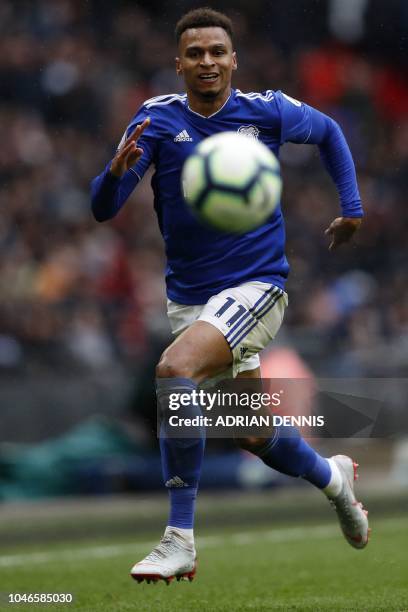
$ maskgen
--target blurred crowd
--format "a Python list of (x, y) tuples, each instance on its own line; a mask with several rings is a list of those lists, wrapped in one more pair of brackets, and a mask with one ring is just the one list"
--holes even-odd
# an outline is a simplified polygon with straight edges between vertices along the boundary
[[(50, 371), (56, 368), (102, 371), (116, 366), (136, 368), (153, 345), (163, 343), (169, 332), (165, 316), (162, 241), (155, 221), (148, 175), (113, 222), (98, 225), (90, 214), (89, 182), (108, 162), (130, 118), (145, 98), (184, 89), (174, 73), (174, 24), (184, 11), (201, 4), (196, 2), (142, 2), (93, 0), (1, 0), (0, 7), (0, 180), (0, 369), (4, 372)], [(366, 217), (355, 245), (329, 254), (324, 229), (339, 212), (335, 189), (321, 166), (316, 147), (287, 145), (281, 150), (285, 183), (283, 206), (287, 224), (289, 260), (292, 268), (288, 289), (290, 305), (280, 341), (296, 347), (322, 375), (405, 375), (408, 371), (408, 220), (406, 196), (408, 189), (408, 9), (405, 0), (300, 0), (296, 2), (258, 0), (227, 2), (211, 4), (226, 11), (235, 21), (239, 67), (233, 84), (246, 92), (278, 88), (327, 112), (341, 123), (355, 157)]]

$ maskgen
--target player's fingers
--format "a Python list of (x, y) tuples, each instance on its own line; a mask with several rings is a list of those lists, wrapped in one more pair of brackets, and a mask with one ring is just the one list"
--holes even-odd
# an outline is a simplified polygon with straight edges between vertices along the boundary
[(129, 159), (135, 157), (140, 157), (140, 153), (141, 149), (137, 146), (135, 142), (132, 142), (128, 148), (123, 156), (123, 160), (127, 163), (128, 163)]
[(325, 231), (325, 235), (330, 236), (331, 236), (331, 241), (328, 247), (330, 251), (335, 250), (343, 241), (341, 234), (340, 232), (339, 234), (339, 228), (336, 224), (332, 223)]
[(334, 250), (336, 249), (343, 244), (348, 243), (351, 239), (352, 235), (348, 234), (335, 234), (334, 233), (332, 242), (330, 246), (330, 250)]
[(143, 149), (139, 147), (133, 142), (126, 147), (126, 150), (122, 150), (121, 153), (116, 155), (112, 163), (111, 167), (111, 171), (118, 176), (122, 176), (131, 166), (135, 165), (143, 153)]
[(126, 142), (136, 142), (143, 132), (148, 126), (150, 123), (150, 118), (146, 118), (142, 123), (143, 124), (138, 124), (131, 134), (129, 136)]
[(126, 141), (124, 145), (122, 147), (117, 153), (117, 156), (120, 157), (126, 157), (126, 156), (135, 146), (135, 142), (133, 141)]
[(134, 152), (137, 148), (135, 141), (130, 141), (118, 152), (117, 156), (117, 160), (120, 162), (124, 162), (128, 159), (129, 155), (133, 154)]
[(150, 118), (147, 118), (147, 119), (143, 121), (143, 123), (138, 125), (132, 133), (129, 138), (129, 140), (135, 142), (135, 144), (138, 140), (150, 123)]
[(341, 243), (340, 242), (336, 237), (337, 236), (333, 236), (333, 237), (329, 246), (329, 251), (331, 251), (336, 250)]
[(143, 122), (140, 127), (140, 134), (138, 135), (141, 135), (144, 131), (150, 124), (151, 120), (150, 121), (150, 116), (143, 121)]
[(139, 147), (133, 150), (135, 151), (130, 152), (129, 157), (128, 155), (127, 162), (128, 166), (131, 166), (135, 164), (143, 154), (143, 149)]
[(131, 142), (135, 142), (138, 138), (140, 134), (140, 130), (141, 126), (139, 125), (136, 126), (136, 127), (126, 140), (126, 144), (128, 144)]

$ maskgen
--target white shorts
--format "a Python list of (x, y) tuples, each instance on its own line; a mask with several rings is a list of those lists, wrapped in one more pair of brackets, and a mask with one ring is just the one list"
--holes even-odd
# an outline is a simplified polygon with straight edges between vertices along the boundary
[(282, 290), (273, 285), (258, 281), (254, 281), (225, 290), (214, 296), (204, 305), (184, 305), (168, 300), (167, 305), (167, 311), (173, 335), (177, 336), (197, 320), (208, 322), (220, 330), (226, 339), (231, 349), (233, 358), (231, 373), (234, 378), (239, 372), (256, 369), (260, 364), (258, 353), (266, 347), (276, 335), (281, 325), (288, 301), (287, 294)]

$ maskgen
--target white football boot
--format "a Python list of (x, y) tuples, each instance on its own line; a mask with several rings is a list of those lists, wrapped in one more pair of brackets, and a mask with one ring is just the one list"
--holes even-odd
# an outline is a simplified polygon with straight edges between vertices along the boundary
[(189, 541), (175, 529), (167, 527), (165, 533), (160, 542), (149, 555), (132, 567), (130, 575), (139, 583), (144, 580), (148, 583), (163, 580), (168, 584), (175, 578), (178, 580), (187, 580), (192, 581), (196, 571), (196, 555), (194, 544)]
[(337, 513), (341, 528), (344, 535), (349, 544), (355, 548), (360, 549), (364, 548), (368, 542), (370, 534), (367, 517), (368, 511), (364, 509), (362, 503), (357, 501), (354, 494), (354, 482), (358, 477), (357, 470), (358, 464), (354, 463), (352, 459), (344, 455), (336, 455), (330, 458), (338, 467), (343, 479), (342, 489), (338, 495), (328, 498), (331, 504)]

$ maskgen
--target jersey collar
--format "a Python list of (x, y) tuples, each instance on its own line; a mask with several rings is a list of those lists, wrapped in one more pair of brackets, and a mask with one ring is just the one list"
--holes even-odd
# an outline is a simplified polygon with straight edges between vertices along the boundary
[(191, 113), (205, 120), (210, 119), (216, 116), (222, 112), (226, 107), (236, 91), (231, 88), (231, 91), (229, 96), (223, 105), (214, 113), (208, 116), (205, 116), (197, 112), (192, 110), (189, 106), (188, 102), (188, 98), (186, 96), (186, 109)]

